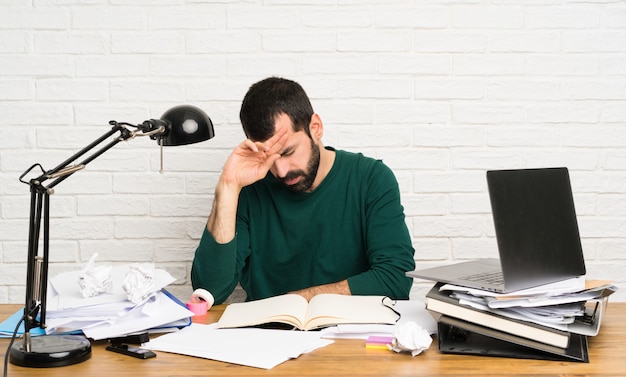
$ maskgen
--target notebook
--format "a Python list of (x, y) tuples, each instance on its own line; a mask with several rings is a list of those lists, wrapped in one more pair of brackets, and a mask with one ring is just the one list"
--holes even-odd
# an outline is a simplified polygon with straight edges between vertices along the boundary
[(520, 290), (584, 275), (586, 271), (568, 170), (567, 168), (541, 168), (537, 169), (495, 170), (487, 171), (486, 175), (499, 255), (499, 259), (480, 259), (444, 266), (408, 272), (407, 276), (502, 293)]

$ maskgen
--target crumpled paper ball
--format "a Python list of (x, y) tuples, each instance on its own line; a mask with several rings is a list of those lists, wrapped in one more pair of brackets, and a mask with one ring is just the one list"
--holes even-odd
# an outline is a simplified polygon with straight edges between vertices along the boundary
[(94, 253), (85, 268), (79, 273), (79, 284), (81, 293), (84, 298), (94, 297), (102, 293), (111, 293), (113, 289), (113, 285), (111, 276), (112, 266), (94, 266), (95, 259), (97, 258), (98, 254)]
[(155, 287), (154, 276), (155, 272), (153, 268), (137, 265), (131, 265), (125, 278), (122, 286), (128, 297), (128, 300), (136, 304), (140, 304), (152, 295), (155, 291)]
[(390, 349), (396, 352), (410, 352), (414, 356), (418, 355), (424, 350), (429, 348), (432, 342), (432, 338), (426, 330), (414, 322), (410, 321), (397, 326), (394, 332), (394, 338), (391, 345), (388, 345)]

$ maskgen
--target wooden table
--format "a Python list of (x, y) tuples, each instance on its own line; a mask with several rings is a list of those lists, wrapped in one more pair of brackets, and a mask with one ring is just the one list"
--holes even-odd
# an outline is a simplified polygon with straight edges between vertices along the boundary
[[(338, 339), (335, 343), (281, 364), (270, 370), (235, 365), (211, 360), (158, 352), (156, 358), (141, 360), (104, 350), (106, 342), (102, 341), (93, 343), (91, 359), (79, 364), (56, 368), (25, 368), (9, 364), (8, 377), (28, 376), (95, 377), (179, 376), (183, 377), (204, 376), (406, 376), (618, 376), (626, 376), (626, 303), (609, 303), (600, 333), (597, 337), (589, 338), (590, 363), (544, 361), (440, 354), (435, 341), (426, 352), (414, 357), (385, 350), (365, 349), (363, 340)], [(208, 323), (216, 321), (225, 307), (221, 305), (211, 309), (207, 315), (195, 318), (195, 322)], [(19, 309), (20, 305), (0, 305), (0, 319), (4, 319)], [(6, 351), (9, 341), (3, 338), (0, 342), (1, 350)]]

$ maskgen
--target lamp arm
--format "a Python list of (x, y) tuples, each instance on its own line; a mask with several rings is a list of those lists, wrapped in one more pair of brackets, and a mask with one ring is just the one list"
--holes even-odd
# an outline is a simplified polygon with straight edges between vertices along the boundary
[[(87, 164), (121, 141), (126, 140), (134, 136), (134, 133), (129, 130), (123, 125), (116, 122), (112, 121), (112, 128), (107, 132), (97, 139), (52, 169), (46, 171), (38, 164), (33, 165), (20, 176), (20, 180), (24, 183), (32, 185), (34, 183), (46, 188), (52, 188), (69, 176), (75, 172), (82, 169)], [(78, 165), (71, 166), (72, 163), (99, 145), (105, 140), (117, 133), (120, 132), (120, 136), (101, 148)], [(41, 167), (43, 174), (33, 179), (28, 182), (24, 181), (24, 177), (35, 167)], [(42, 184), (49, 179), (56, 179), (46, 186)]]

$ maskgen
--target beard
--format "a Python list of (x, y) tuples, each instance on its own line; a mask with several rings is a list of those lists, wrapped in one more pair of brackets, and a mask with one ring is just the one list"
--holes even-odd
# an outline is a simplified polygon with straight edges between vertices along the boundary
[(307, 171), (301, 170), (290, 171), (284, 178), (280, 179), (281, 182), (285, 182), (302, 176), (302, 179), (295, 184), (291, 185), (286, 185), (292, 192), (305, 192), (310, 190), (317, 175), (320, 163), (320, 149), (318, 145), (314, 143), (311, 138), (311, 156), (307, 164)]

